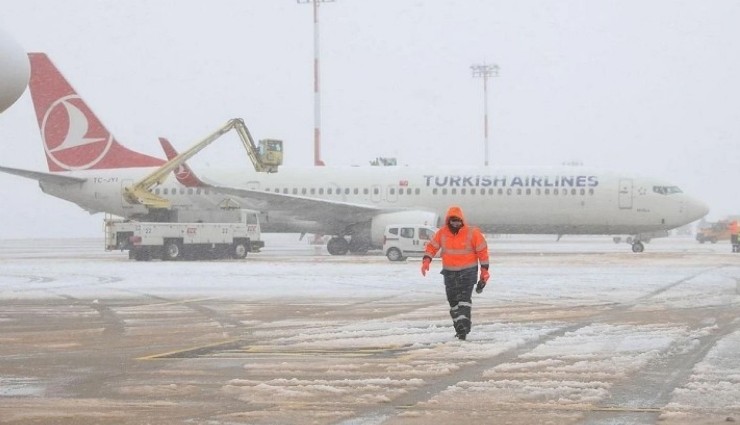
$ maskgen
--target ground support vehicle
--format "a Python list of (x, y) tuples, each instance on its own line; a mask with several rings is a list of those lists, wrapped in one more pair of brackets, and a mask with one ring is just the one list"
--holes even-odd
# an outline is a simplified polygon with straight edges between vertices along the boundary
[(435, 233), (437, 229), (431, 226), (415, 224), (394, 224), (386, 226), (384, 231), (383, 252), (390, 261), (402, 261), (409, 257), (421, 257), (424, 255), (426, 243), (430, 240)]
[(106, 250), (129, 250), (129, 257), (138, 261), (146, 261), (157, 258), (164, 260), (196, 259), (245, 258), (249, 252), (258, 252), (265, 244), (260, 238), (260, 228), (257, 212), (241, 210), (242, 220), (235, 222), (143, 222), (110, 218), (105, 220), (105, 228)]
[(698, 229), (696, 235), (696, 239), (699, 243), (703, 243), (707, 242), (714, 243), (721, 240), (730, 240), (729, 220), (721, 220), (716, 222), (708, 224)]

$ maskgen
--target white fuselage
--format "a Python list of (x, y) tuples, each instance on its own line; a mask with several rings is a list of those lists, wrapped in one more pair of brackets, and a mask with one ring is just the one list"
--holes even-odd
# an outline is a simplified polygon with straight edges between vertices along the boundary
[[(707, 207), (669, 184), (649, 178), (622, 175), (576, 167), (538, 168), (480, 168), (435, 170), (407, 167), (368, 167), (339, 168), (317, 167), (297, 169), (284, 168), (276, 173), (268, 174), (245, 170), (240, 173), (203, 176), (219, 185), (357, 205), (370, 206), (383, 210), (419, 210), (437, 212), (442, 218), (451, 204), (463, 207), (467, 221), (491, 233), (561, 234), (635, 234), (668, 230), (694, 221), (707, 213)], [(227, 198), (245, 208), (260, 210), (268, 219), (261, 223), (264, 232), (316, 232), (328, 234), (342, 234), (341, 217), (328, 216), (322, 220), (305, 221), (298, 219), (290, 207), (271, 208), (261, 201), (182, 186), (172, 177), (154, 191), (161, 196), (170, 200), (174, 209), (199, 209), (218, 208)], [(74, 172), (74, 176), (87, 178), (86, 183), (61, 186), (47, 183), (40, 183), (45, 192), (75, 203), (92, 212), (105, 212), (127, 217), (145, 213), (146, 209), (140, 205), (130, 205), (121, 197), (122, 189), (153, 170), (149, 168)]]

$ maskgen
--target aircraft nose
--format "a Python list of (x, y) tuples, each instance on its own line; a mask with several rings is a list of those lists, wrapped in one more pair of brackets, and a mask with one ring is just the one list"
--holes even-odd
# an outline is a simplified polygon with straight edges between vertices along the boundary
[(692, 221), (697, 220), (707, 215), (709, 211), (709, 207), (703, 202), (697, 199), (689, 198), (687, 205), (687, 214)]

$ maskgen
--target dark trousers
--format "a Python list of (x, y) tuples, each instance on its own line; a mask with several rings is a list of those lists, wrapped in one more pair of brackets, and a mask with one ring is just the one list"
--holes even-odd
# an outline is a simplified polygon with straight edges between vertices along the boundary
[(444, 281), (447, 299), (450, 306), (450, 313), (456, 333), (461, 334), (465, 334), (469, 333), (472, 325), (472, 318), (471, 314), (472, 306), (472, 292), (477, 280), (478, 267), (474, 267), (458, 271), (443, 270)]
[(738, 252), (738, 251), (740, 248), (738, 244), (738, 235), (736, 234), (732, 234), (731, 237), (732, 252)]

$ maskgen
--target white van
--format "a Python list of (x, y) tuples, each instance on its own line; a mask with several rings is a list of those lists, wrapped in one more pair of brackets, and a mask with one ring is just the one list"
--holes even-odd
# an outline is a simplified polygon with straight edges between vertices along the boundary
[(408, 257), (423, 257), (427, 241), (431, 239), (437, 229), (428, 225), (408, 224), (395, 224), (386, 226), (384, 233), (383, 251), (390, 261), (400, 261), (404, 260)]

